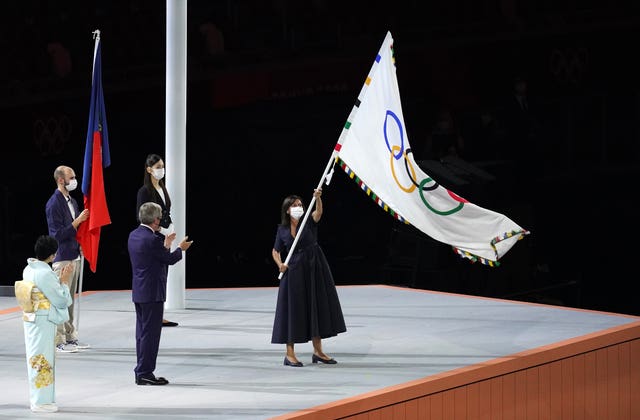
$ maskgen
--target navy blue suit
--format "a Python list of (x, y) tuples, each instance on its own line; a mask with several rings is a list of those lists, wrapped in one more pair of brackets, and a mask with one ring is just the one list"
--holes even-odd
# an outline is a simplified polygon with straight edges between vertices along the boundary
[[(59, 275), (62, 267), (72, 264), (74, 269), (69, 282), (69, 288), (74, 302), (68, 308), (69, 320), (57, 326), (55, 346), (79, 339), (74, 325), (75, 303), (75, 294), (77, 290), (81, 270), (80, 251), (80, 246), (76, 238), (77, 233), (76, 229), (72, 224), (74, 217), (71, 212), (66, 196), (57, 188), (46, 202), (46, 217), (49, 235), (55, 238), (58, 242), (58, 249), (52, 265), (53, 270)], [(80, 210), (77, 201), (69, 194), (69, 202), (72, 206), (76, 217), (80, 216)]]
[[(58, 242), (58, 248), (54, 262), (63, 261), (70, 261), (76, 259), (80, 254), (80, 247), (76, 238), (77, 230), (71, 225), (74, 219), (71, 214), (65, 197), (57, 188), (46, 203), (46, 215), (49, 235), (55, 238)], [(73, 197), (69, 196), (75, 212), (76, 218), (80, 213), (77, 202)]]
[(155, 232), (149, 227), (145, 225), (140, 225), (129, 234), (128, 243), (128, 249), (132, 270), (132, 299), (135, 305), (136, 313), (136, 344), (137, 364), (134, 370), (136, 377), (153, 377), (153, 371), (155, 370), (162, 326), (164, 303), (166, 299), (166, 293), (168, 266), (174, 264), (182, 259), (182, 251), (179, 247), (171, 252), (164, 246), (164, 236)]

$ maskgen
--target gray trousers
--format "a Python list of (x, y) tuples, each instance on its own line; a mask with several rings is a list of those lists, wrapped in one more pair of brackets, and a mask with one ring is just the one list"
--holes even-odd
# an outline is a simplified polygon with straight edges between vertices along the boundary
[(72, 340), (77, 340), (77, 332), (74, 323), (74, 311), (79, 278), (82, 259), (75, 259), (77, 260), (65, 261), (59, 261), (52, 264), (53, 271), (60, 277), (61, 268), (69, 264), (74, 264), (74, 269), (69, 282), (69, 289), (73, 299), (73, 303), (68, 307), (69, 315), (69, 320), (57, 326), (55, 341), (55, 345), (62, 344)]

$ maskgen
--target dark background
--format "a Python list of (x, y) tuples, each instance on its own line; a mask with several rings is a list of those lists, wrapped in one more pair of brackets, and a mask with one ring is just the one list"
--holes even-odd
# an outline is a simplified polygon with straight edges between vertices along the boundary
[[(452, 109), (471, 152), (467, 159), (503, 162), (490, 167), (498, 182), (478, 188), (451, 188), (475, 203), (503, 213), (533, 233), (514, 246), (495, 269), (457, 258), (451, 248), (397, 222), (373, 203), (343, 172), (337, 170), (322, 196), (326, 207), (319, 238), (332, 267), (337, 284), (388, 284), (547, 303), (640, 315), (635, 295), (636, 208), (634, 199), (639, 171), (638, 120), (640, 113), (637, 55), (638, 7), (634, 1), (417, 1), (373, 2), (228, 0), (224, 1), (188, 1), (187, 232), (196, 242), (186, 256), (187, 287), (276, 286), (277, 271), (270, 255), (282, 198), (295, 192), (309, 201), (387, 30), (392, 33), (405, 121), (412, 146), (418, 152), (443, 104)], [(152, 151), (164, 155), (165, 101), (165, 4), (157, 1), (69, 2), (24, 1), (7, 3), (0, 18), (0, 108), (5, 171), (0, 184), (0, 284), (11, 285), (20, 276), (36, 237), (46, 232), (45, 204), (55, 187), (51, 174), (57, 165), (68, 164), (81, 179), (89, 106), (94, 29), (102, 30), (103, 78), (112, 164), (105, 172), (105, 184), (112, 224), (103, 228), (96, 274), (85, 269), (84, 290), (130, 289), (130, 269), (126, 246), (127, 233), (135, 227), (135, 194), (142, 181), (145, 156)], [(488, 143), (479, 128), (481, 114), (492, 113), (498, 122), (514, 76), (525, 75), (541, 128), (528, 156), (504, 156), (502, 142)], [(514, 176), (522, 159), (534, 160), (533, 189), (522, 189)], [(221, 31), (225, 46), (212, 52), (203, 30), (214, 25)], [(80, 189), (72, 194), (82, 202)]]

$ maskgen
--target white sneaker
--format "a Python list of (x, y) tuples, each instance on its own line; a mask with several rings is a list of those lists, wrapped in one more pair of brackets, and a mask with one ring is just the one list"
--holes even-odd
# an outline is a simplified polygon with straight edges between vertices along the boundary
[(69, 353), (76, 352), (79, 350), (78, 349), (75, 345), (67, 343), (61, 343), (56, 346), (56, 352), (65, 353)]
[(78, 349), (87, 349), (91, 347), (89, 344), (84, 343), (80, 342), (77, 340), (69, 340), (68, 342), (67, 340), (67, 345), (72, 345), (76, 347)]
[(49, 404), (36, 405), (32, 405), (31, 407), (31, 411), (37, 413), (50, 413), (59, 411), (57, 405), (53, 403), (49, 403)]

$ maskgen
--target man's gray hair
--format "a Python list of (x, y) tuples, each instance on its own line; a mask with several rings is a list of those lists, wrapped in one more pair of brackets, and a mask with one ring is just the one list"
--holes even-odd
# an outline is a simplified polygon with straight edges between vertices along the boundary
[(139, 219), (142, 224), (149, 225), (153, 223), (156, 218), (162, 218), (162, 209), (160, 205), (154, 202), (146, 202), (141, 205), (139, 212)]

